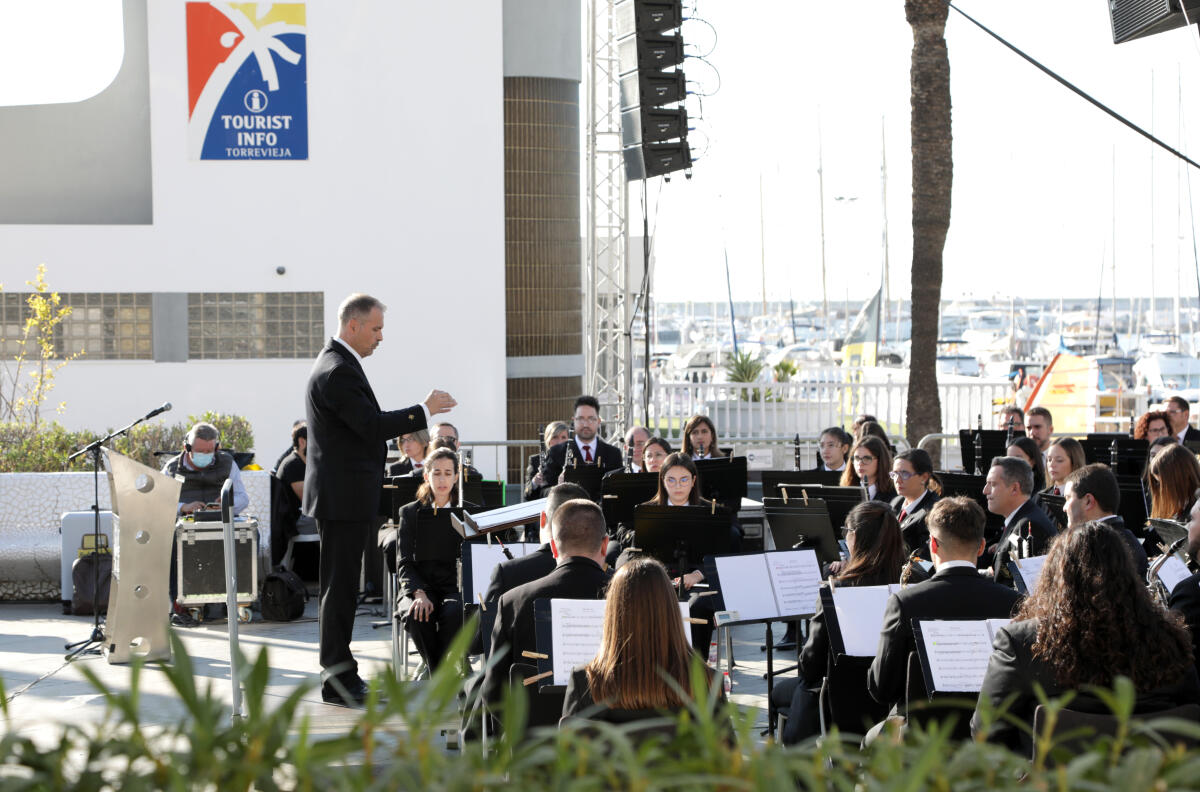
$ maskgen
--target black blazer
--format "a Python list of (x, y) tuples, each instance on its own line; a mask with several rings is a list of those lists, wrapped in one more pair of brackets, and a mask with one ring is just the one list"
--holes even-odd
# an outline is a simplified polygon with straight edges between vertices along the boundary
[(1185, 433), (1184, 442), (1200, 442), (1200, 429), (1189, 425)]
[(534, 619), (534, 601), (538, 599), (566, 598), (575, 599), (602, 599), (610, 576), (599, 564), (587, 558), (575, 556), (565, 560), (546, 576), (512, 589), (501, 596), (495, 606), (497, 612), (491, 638), (490, 658), (494, 661), (488, 666), (483, 683), (484, 694), (496, 701), (507, 684), (510, 668), (514, 662), (522, 662), (521, 653), (526, 650), (536, 650)]
[(1170, 594), (1168, 601), (1169, 608), (1182, 614), (1192, 636), (1194, 655), (1197, 665), (1200, 666), (1200, 574), (1194, 574), (1179, 583)]
[[(928, 489), (925, 494), (917, 504), (915, 510), (907, 514), (900, 524), (901, 531), (905, 542), (906, 552), (910, 554), (917, 549), (921, 550), (921, 557), (930, 560), (931, 556), (929, 549), (929, 533), (926, 521), (929, 513), (934, 504), (939, 500), (939, 495)], [(897, 495), (891, 502), (891, 507), (898, 519), (904, 508), (904, 499), (903, 495)]]
[[(1037, 634), (1038, 620), (1032, 619), (1010, 624), (997, 633), (979, 697), (980, 704), (987, 700), (996, 709), (1010, 695), (1016, 695), (1007, 712), (1032, 727), (1034, 711), (1039, 703), (1033, 684), (1038, 683), (1050, 699), (1061, 695), (1066, 691), (1057, 683), (1053, 669), (1040, 659), (1032, 657), (1032, 647)], [(1134, 713), (1155, 712), (1191, 703), (1200, 703), (1200, 680), (1193, 666), (1177, 683), (1150, 691), (1139, 691)], [(1028, 756), (1031, 750), (1030, 738), (1016, 726), (1002, 719), (996, 719), (986, 739), (1007, 746)], [(1076, 710), (1105, 714), (1111, 713), (1104, 705), (1087, 694), (1074, 698), (1070, 707)], [(983, 728), (978, 705), (971, 721), (972, 734), (976, 736)]]
[[(534, 493), (535, 498), (546, 497), (550, 488), (557, 484), (565, 461), (566, 450), (572, 441), (556, 445), (549, 449), (546, 455), (546, 468), (543, 474), (546, 484)], [(620, 450), (597, 437), (596, 457), (595, 461), (604, 471), (619, 470), (624, 466), (623, 458)], [(584, 465), (584, 458), (576, 441), (573, 453), (577, 464)]]
[(1035, 556), (1045, 554), (1052, 540), (1057, 534), (1057, 529), (1043, 510), (1030, 499), (1019, 508), (1008, 525), (1004, 530), (997, 544), (992, 562), (994, 577), (999, 580), (1001, 575), (1000, 563), (1011, 556), (1004, 552), (1012, 536), (1023, 537), (1030, 536), (1032, 540), (1031, 555)]
[(415, 555), (418, 511), (423, 507), (419, 501), (413, 501), (399, 509), (399, 524), (397, 530), (397, 567), (398, 595), (411, 597), (417, 590), (425, 590), (431, 599), (455, 596), (459, 593), (458, 572), (458, 560), (417, 559)]
[(330, 520), (367, 521), (378, 515), (388, 438), (426, 428), (425, 412), (420, 404), (394, 411), (382, 411), (362, 368), (351, 352), (338, 341), (330, 339), (315, 360), (306, 389), (306, 417), (308, 429), (307, 465), (304, 486), (303, 512), (317, 519)]
[(495, 602), (505, 593), (519, 586), (544, 577), (554, 571), (558, 562), (552, 553), (549, 543), (542, 545), (534, 552), (521, 557), (503, 561), (494, 568), (484, 598), (486, 602)]
[(403, 458), (393, 463), (389, 464), (386, 469), (386, 476), (391, 477), (413, 475), (414, 467), (411, 459)]
[(539, 452), (530, 456), (528, 461), (525, 478), (526, 484), (523, 491), (523, 501), (536, 500), (542, 488), (534, 487), (532, 481), (540, 469), (540, 464), (541, 456)]
[[(620, 724), (667, 717), (679, 712), (682, 708), (667, 710), (639, 709), (635, 710), (613, 708), (603, 704), (597, 705), (590, 692), (590, 684), (585, 667), (581, 666), (572, 670), (566, 689), (562, 714), (563, 719), (572, 718), (585, 718), (589, 720)], [(676, 727), (674, 723), (664, 725), (662, 733), (668, 736), (674, 736)], [(722, 687), (715, 702), (718, 709), (725, 703), (725, 695)], [(687, 682), (682, 685), (685, 691), (691, 690)]]
[(868, 673), (868, 689), (872, 697), (882, 704), (903, 706), (906, 692), (906, 679), (909, 654), (916, 650), (912, 624), (913, 619), (982, 619), (1011, 617), (1020, 599), (1017, 592), (981, 576), (973, 567), (950, 567), (938, 570), (930, 580), (908, 586), (889, 598), (885, 611), (878, 650)]
[(1130, 549), (1139, 577), (1145, 579), (1148, 569), (1148, 557), (1142, 544), (1126, 526), (1121, 515), (1115, 515), (1101, 521), (1106, 525), (1110, 526), (1120, 534)]

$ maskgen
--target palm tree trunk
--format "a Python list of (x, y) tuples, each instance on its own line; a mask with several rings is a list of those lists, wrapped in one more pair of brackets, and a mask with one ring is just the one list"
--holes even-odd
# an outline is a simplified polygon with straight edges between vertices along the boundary
[(912, 208), (913, 239), (911, 303), (912, 325), (906, 433), (909, 443), (915, 445), (924, 434), (942, 432), (941, 412), (936, 369), (936, 346), (939, 316), (943, 250), (950, 219), (952, 175), (951, 107), (948, 57), (944, 34), (948, 11), (947, 0), (905, 0), (905, 12), (914, 36), (910, 74), (911, 92)]

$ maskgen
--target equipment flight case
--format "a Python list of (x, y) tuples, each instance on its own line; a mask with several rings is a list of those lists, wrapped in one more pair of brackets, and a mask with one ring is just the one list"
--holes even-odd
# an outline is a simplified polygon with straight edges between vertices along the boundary
[[(226, 600), (225, 566), (223, 524), (219, 521), (203, 520), (204, 512), (200, 520), (187, 517), (179, 519), (176, 526), (178, 602), (187, 608), (197, 610), (208, 604), (224, 604)], [(237, 583), (238, 619), (244, 623), (250, 620), (250, 605), (258, 598), (258, 519), (238, 516), (234, 522), (234, 540), (237, 569)], [(218, 519), (220, 512), (212, 512)]]

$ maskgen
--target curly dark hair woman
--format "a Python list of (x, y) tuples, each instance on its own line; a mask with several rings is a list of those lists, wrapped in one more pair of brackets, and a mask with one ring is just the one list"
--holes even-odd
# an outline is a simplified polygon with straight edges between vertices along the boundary
[[(1138, 692), (1137, 712), (1151, 712), (1200, 701), (1200, 684), (1193, 661), (1192, 640), (1179, 613), (1164, 610), (1152, 600), (1145, 584), (1137, 575), (1131, 555), (1121, 535), (1103, 522), (1089, 522), (1060, 534), (1050, 547), (1036, 591), (1024, 602), (1015, 620), (997, 634), (979, 700), (997, 707), (1009, 696), (1014, 697), (1008, 713), (1031, 724), (1038, 699), (1033, 689), (1037, 683), (1051, 699), (1069, 690), (1091, 685), (1110, 687), (1117, 675), (1130, 678)], [(999, 722), (993, 725), (988, 739), (1022, 749), (1024, 736), (1011, 723)], [(971, 724), (975, 733), (982, 727), (978, 708)], [(1075, 700), (1087, 704), (1086, 696)]]
[(1151, 443), (1160, 437), (1171, 436), (1170, 425), (1170, 416), (1164, 411), (1149, 411), (1140, 416), (1135, 426), (1133, 436), (1137, 439), (1144, 439)]

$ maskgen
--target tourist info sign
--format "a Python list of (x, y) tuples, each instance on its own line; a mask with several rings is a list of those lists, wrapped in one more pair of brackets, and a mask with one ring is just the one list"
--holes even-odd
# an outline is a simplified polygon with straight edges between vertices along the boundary
[(306, 20), (304, 3), (256, 3), (188, 2), (186, 8), (189, 105), (188, 142), (190, 158), (208, 160), (295, 160), (308, 158)]

